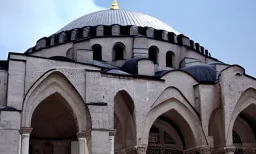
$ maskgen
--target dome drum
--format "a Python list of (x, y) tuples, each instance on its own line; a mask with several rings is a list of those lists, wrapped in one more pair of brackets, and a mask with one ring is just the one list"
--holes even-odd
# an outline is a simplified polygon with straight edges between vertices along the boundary
[(71, 36), (71, 41), (73, 41), (77, 39), (78, 37), (78, 31), (79, 30), (75, 29), (73, 31), (72, 29)]
[(67, 34), (65, 32), (61, 32), (63, 33), (59, 34), (59, 39), (58, 43), (61, 44), (66, 43), (68, 40)]
[(184, 34), (177, 35), (174, 33), (161, 30), (157, 30), (150, 27), (123, 26), (118, 25), (114, 24), (116, 25), (106, 26), (100, 25), (96, 27), (91, 27), (77, 28), (69, 31), (65, 31), (57, 35), (55, 34), (46, 39), (46, 37), (42, 38), (45, 42), (45, 45), (39, 46), (38, 42), (36, 46), (33, 50), (29, 50), (25, 52), (27, 53), (31, 53), (31, 51), (35, 52), (42, 49), (57, 45), (75, 41), (78, 41), (82, 39), (98, 37), (133, 37), (138, 35), (158, 40), (165, 41), (182, 46), (186, 47), (195, 51), (205, 56), (210, 57), (210, 53), (205, 51), (204, 47), (200, 46), (200, 44), (198, 43), (193, 43), (194, 41), (189, 39), (188, 37), (183, 35)]
[(190, 41), (190, 39), (182, 34), (180, 36), (179, 34), (177, 38), (179, 43), (179, 44), (189, 47), (191, 46)]
[(38, 49), (44, 48), (48, 46), (47, 38), (41, 38), (41, 39), (37, 41), (36, 46), (36, 50), (40, 50)]

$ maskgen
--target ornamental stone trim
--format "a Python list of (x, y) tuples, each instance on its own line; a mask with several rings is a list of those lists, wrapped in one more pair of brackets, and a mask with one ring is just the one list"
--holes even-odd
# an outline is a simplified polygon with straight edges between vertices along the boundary
[(116, 130), (110, 130), (109, 132), (109, 136), (115, 136), (116, 132)]
[(136, 148), (137, 154), (146, 154), (147, 148), (146, 146), (137, 146)]
[(199, 147), (185, 150), (184, 151), (183, 153), (186, 154), (211, 154), (211, 150), (210, 147), (206, 146), (201, 146), (203, 147)]
[(91, 130), (86, 130), (88, 131), (82, 131), (77, 133), (77, 138), (84, 138), (89, 139), (91, 136)]
[(212, 150), (212, 154), (222, 154), (233, 153), (237, 150), (236, 149), (235, 147), (223, 147), (225, 148), (215, 149), (217, 150)]
[(31, 133), (33, 130), (33, 128), (27, 127), (21, 127), (19, 133), (20, 131), (21, 136), (23, 134), (31, 134)]

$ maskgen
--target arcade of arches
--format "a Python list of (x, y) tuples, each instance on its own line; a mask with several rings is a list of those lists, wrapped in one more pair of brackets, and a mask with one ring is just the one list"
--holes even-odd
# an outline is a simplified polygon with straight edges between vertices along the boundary
[[(31, 121), (31, 128), (25, 127), (21, 129), (22, 141), (22, 146), (21, 148), (22, 154), (88, 154), (90, 153), (88, 132), (82, 131), (88, 129), (85, 125), (87, 119), (82, 119), (77, 115), (78, 111), (82, 115), (86, 115), (85, 106), (83, 103), (77, 103), (81, 98), (76, 100), (68, 99), (72, 95), (78, 97), (68, 82), (62, 79), (61, 75), (55, 75), (48, 76), (47, 82), (44, 81), (36, 87), (37, 94), (31, 94), (32, 99), (36, 105), (30, 106), (31, 101), (27, 101), (25, 107), (30, 108), (24, 115), (25, 116), (32, 112)], [(171, 98), (153, 107), (149, 112), (146, 118), (145, 125), (145, 138), (147, 142), (146, 151), (140, 153), (155, 154), (177, 154), (211, 153), (211, 148), (204, 137), (204, 133), (200, 126), (200, 120), (194, 111), (184, 103), (172, 98)], [(122, 90), (117, 93), (114, 98), (114, 128), (115, 132), (113, 140), (113, 148), (109, 153), (128, 153), (136, 149), (137, 144), (136, 123), (136, 113), (134, 101), (126, 91)], [(231, 130), (231, 141), (229, 150), (236, 154), (246, 154), (250, 150), (252, 154), (256, 146), (256, 120), (255, 122), (256, 99), (252, 99), (246, 106), (246, 100), (242, 99), (245, 103), (235, 108), (234, 113), (234, 118), (231, 122), (230, 126)], [(222, 147), (226, 144), (223, 137), (222, 120), (223, 115), (221, 110), (217, 109), (213, 114), (209, 126), (209, 136), (213, 137), (214, 147)], [(47, 90), (48, 87), (49, 95), (45, 96), (41, 90)], [(67, 89), (71, 94), (65, 93), (62, 89)], [(23, 125), (30, 125), (26, 120)], [(204, 144), (206, 147), (199, 147)], [(65, 86), (65, 88), (61, 87), (60, 85)], [(25, 145), (29, 145), (26, 149)]]

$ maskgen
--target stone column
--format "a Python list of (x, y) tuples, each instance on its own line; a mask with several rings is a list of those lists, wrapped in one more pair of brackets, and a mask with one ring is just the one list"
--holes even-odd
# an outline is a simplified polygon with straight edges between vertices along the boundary
[(114, 142), (115, 134), (115, 130), (111, 130), (109, 133), (110, 149), (110, 154), (114, 154)]
[(30, 135), (33, 129), (34, 128), (23, 127), (20, 129), (21, 139), (21, 154), (29, 154), (29, 143)]
[(87, 142), (87, 138), (89, 135), (90, 131), (84, 131), (77, 133), (77, 134), (79, 145), (79, 154), (89, 154), (88, 146)]

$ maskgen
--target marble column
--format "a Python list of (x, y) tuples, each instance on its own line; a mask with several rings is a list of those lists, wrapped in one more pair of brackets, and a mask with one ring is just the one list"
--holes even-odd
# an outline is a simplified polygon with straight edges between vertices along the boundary
[(29, 154), (29, 143), (30, 135), (33, 129), (33, 128), (26, 127), (22, 127), (20, 130), (21, 138), (21, 154)]
[(92, 131), (84, 131), (77, 133), (77, 134), (79, 145), (79, 154), (89, 154), (87, 139), (89, 135), (89, 133)]
[(110, 154), (114, 154), (114, 143), (115, 145), (114, 141), (115, 135), (115, 130), (111, 130), (109, 133), (110, 149)]

